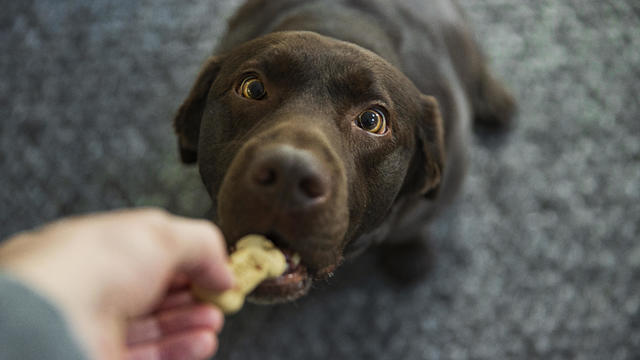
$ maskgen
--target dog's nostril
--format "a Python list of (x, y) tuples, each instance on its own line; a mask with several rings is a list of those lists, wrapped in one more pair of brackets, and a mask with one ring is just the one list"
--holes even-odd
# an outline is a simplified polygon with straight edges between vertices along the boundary
[(271, 168), (265, 167), (260, 169), (254, 173), (254, 181), (258, 184), (263, 186), (267, 186), (275, 184), (277, 180), (277, 174), (275, 170)]
[(314, 199), (320, 197), (324, 195), (326, 191), (326, 187), (324, 183), (320, 177), (313, 176), (309, 176), (304, 178), (300, 181), (299, 186), (303, 193), (310, 198)]
[(266, 148), (255, 155), (248, 165), (244, 180), (249, 196), (255, 196), (258, 202), (267, 206), (279, 206), (286, 210), (290, 210), (315, 207), (319, 207), (326, 202), (331, 192), (331, 179), (322, 163), (317, 160), (312, 153), (305, 150), (301, 150), (287, 145), (281, 145)]

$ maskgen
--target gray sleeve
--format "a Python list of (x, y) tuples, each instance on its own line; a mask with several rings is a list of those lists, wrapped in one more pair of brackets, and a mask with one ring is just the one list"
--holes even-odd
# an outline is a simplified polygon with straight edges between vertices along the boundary
[(18, 359), (22, 360), (39, 359), (66, 360), (87, 359), (83, 349), (78, 345), (61, 313), (47, 300), (9, 275), (0, 271), (0, 359), (5, 360)]

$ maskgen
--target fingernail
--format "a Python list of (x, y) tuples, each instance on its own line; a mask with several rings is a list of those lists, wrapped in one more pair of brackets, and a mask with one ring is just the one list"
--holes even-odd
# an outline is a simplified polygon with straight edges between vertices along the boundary
[(229, 263), (224, 265), (225, 270), (224, 273), (224, 277), (222, 280), (222, 284), (220, 284), (226, 288), (224, 289), (227, 289), (232, 288), (235, 284), (235, 280), (234, 278), (232, 269), (229, 261)]
[(217, 348), (217, 338), (212, 332), (208, 331), (199, 335), (194, 341), (191, 353), (194, 358), (198, 358), (203, 359), (207, 358), (211, 356), (216, 352)]

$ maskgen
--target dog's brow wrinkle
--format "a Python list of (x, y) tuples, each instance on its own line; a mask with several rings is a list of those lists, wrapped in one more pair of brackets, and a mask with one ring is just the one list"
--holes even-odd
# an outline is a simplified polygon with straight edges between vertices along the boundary
[(345, 100), (352, 104), (358, 104), (376, 101), (388, 102), (388, 96), (381, 86), (375, 78), (375, 74), (368, 70), (361, 70), (340, 76), (336, 76), (333, 80), (329, 81), (327, 88), (328, 91), (336, 101), (343, 103)]

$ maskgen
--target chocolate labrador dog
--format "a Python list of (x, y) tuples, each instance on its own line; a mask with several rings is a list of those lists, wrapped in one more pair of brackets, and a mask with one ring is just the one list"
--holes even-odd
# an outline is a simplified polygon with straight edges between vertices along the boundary
[(292, 300), (306, 294), (313, 280), (330, 276), (342, 261), (381, 241), (391, 244), (384, 252), (384, 262), (393, 274), (404, 280), (417, 278), (427, 270), (426, 225), (458, 192), (465, 173), (467, 148), (473, 122), (496, 128), (508, 127), (515, 106), (511, 96), (489, 72), (484, 59), (471, 34), (459, 7), (450, 0), (250, 0), (237, 12), (214, 55), (208, 59), (174, 120), (182, 160), (186, 163), (198, 163), (200, 174), (213, 201), (212, 220), (220, 226), (231, 249), (239, 238), (250, 233), (265, 234), (288, 255), (290, 268), (282, 277), (262, 283), (253, 294), (254, 300), (269, 302)]

